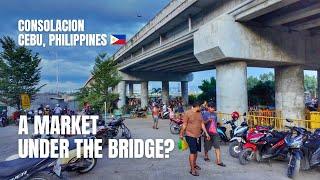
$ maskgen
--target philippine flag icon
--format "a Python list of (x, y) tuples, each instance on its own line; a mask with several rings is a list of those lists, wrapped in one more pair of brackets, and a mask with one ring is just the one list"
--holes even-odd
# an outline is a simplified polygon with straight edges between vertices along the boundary
[(113, 45), (122, 45), (126, 44), (126, 35), (121, 34), (117, 35), (113, 34), (111, 35), (110, 36), (110, 44)]

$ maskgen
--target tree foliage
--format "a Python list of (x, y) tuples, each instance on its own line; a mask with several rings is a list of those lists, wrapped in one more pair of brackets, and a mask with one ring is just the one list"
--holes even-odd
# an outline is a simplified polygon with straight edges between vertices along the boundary
[(216, 97), (216, 79), (213, 77), (211, 77), (210, 80), (203, 80), (201, 86), (200, 84), (199, 89), (203, 92), (198, 96), (198, 100), (201, 101), (215, 101)]
[(317, 87), (317, 80), (315, 76), (305, 75), (304, 78), (304, 86), (305, 90), (310, 92), (312, 96), (315, 96), (316, 95)]
[(10, 106), (15, 107), (19, 109), (21, 108), (21, 103), (20, 94), (24, 93), (28, 94), (33, 101), (34, 95), (45, 85), (39, 86), (41, 69), (39, 66), (41, 59), (38, 53), (33, 54), (31, 50), (25, 47), (17, 46), (12, 38), (7, 36), (0, 39), (0, 43), (3, 50), (0, 54), (0, 101)]
[(250, 105), (260, 105), (273, 106), (275, 101), (275, 88), (274, 81), (266, 80), (268, 81), (262, 81), (260, 80), (255, 86), (248, 90), (248, 94), (249, 102)]
[(108, 112), (110, 112), (113, 106), (119, 97), (119, 94), (113, 93), (111, 89), (117, 85), (121, 81), (121, 77), (118, 73), (116, 63), (112, 58), (108, 57), (106, 53), (102, 53), (97, 56), (95, 60), (95, 64), (91, 73), (93, 79), (87, 87), (82, 87), (77, 95), (77, 99), (79, 100), (80, 104), (84, 104), (86, 102), (90, 104), (93, 109), (98, 113), (104, 110), (104, 102), (106, 102)]
[(273, 106), (275, 101), (275, 91), (274, 74), (271, 72), (262, 74), (258, 77), (250, 76), (247, 81), (248, 85), (248, 95), (249, 105), (260, 105)]

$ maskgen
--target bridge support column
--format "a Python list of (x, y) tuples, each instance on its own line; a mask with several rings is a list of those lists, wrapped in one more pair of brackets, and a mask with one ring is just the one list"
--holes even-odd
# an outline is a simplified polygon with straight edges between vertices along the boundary
[(189, 103), (188, 88), (188, 81), (181, 81), (181, 96), (182, 94), (183, 105), (188, 105)]
[(248, 110), (247, 82), (247, 66), (246, 62), (238, 61), (234, 62), (231, 62), (220, 64), (216, 66), (216, 84), (217, 106), (217, 110), (224, 113), (230, 113), (234, 111), (238, 111), (241, 115)]
[(169, 101), (169, 81), (162, 81), (162, 102), (167, 105), (168, 105)]
[(305, 109), (304, 96), (304, 75), (302, 66), (284, 66), (280, 67), (275, 67), (275, 104), (277, 110), (281, 111), (283, 118), (298, 119), (305, 119), (304, 113)]
[(141, 84), (141, 107), (144, 108), (148, 106), (148, 81), (142, 81)]
[(118, 108), (123, 108), (121, 107), (125, 106), (126, 100), (126, 82), (124, 81), (120, 81), (118, 85), (117, 86), (117, 90), (119, 94), (119, 98), (118, 105), (117, 103)]
[(134, 84), (133, 83), (130, 83), (128, 84), (129, 88), (129, 97), (132, 97), (133, 95), (133, 86)]

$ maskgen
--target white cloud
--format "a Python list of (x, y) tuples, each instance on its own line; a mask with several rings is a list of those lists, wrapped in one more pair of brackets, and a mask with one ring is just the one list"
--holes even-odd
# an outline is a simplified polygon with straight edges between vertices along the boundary
[(45, 76), (56, 76), (57, 74), (57, 69), (59, 69), (59, 78), (63, 80), (63, 77), (69, 78), (71, 77), (75, 77), (83, 79), (84, 78), (88, 78), (92, 69), (94, 64), (92, 63), (84, 64), (79, 62), (73, 61), (73, 62), (61, 59), (54, 60), (42, 59), (40, 66), (42, 67), (42, 75)]
[[(59, 92), (73, 92), (80, 88), (85, 84), (83, 83), (77, 83), (69, 81), (64, 81), (66, 82), (59, 82), (58, 85)], [(42, 84), (46, 84), (41, 90), (41, 92), (56, 92), (57, 90), (57, 85), (56, 81), (43, 80), (39, 83)]]

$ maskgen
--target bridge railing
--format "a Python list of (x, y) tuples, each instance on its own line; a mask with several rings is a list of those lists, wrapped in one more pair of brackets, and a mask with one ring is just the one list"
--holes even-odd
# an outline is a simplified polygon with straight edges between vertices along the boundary
[(114, 59), (116, 59), (125, 53), (125, 51), (131, 47), (141, 39), (146, 36), (147, 36), (158, 28), (159, 28), (159, 25), (163, 23), (167, 20), (171, 18), (173, 13), (178, 10), (184, 5), (189, 2), (195, 0), (173, 0), (165, 7), (150, 21), (137, 33), (129, 40), (128, 40), (127, 44), (119, 49), (114, 55)]
[[(270, 126), (276, 129), (277, 130), (283, 130), (285, 129), (285, 125), (303, 127), (311, 131), (316, 130), (314, 129), (320, 128), (320, 112), (311, 112), (310, 115), (310, 119), (289, 119), (293, 122), (292, 123), (288, 123), (285, 118), (283, 118), (280, 116), (271, 116), (274, 115), (278, 115), (279, 111), (278, 112), (274, 111), (272, 115), (272, 113), (268, 114), (258, 114), (258, 112), (248, 112), (246, 116), (241, 115), (239, 119), (236, 123), (238, 126), (245, 118), (250, 128), (251, 127), (254, 127), (258, 125), (265, 126)], [(231, 114), (219, 112), (217, 112), (217, 117), (219, 122), (222, 124), (227, 120), (231, 120)]]

